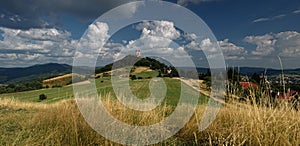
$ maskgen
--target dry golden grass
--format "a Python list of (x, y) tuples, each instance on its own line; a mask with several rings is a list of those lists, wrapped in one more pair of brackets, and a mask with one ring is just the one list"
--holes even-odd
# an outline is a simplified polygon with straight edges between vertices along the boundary
[[(201, 120), (201, 116), (205, 110), (206, 106), (200, 104), (197, 108), (196, 113), (183, 129), (182, 129), (175, 135), (167, 140), (156, 145), (300, 145), (300, 113), (288, 108), (267, 108), (251, 105), (236, 103), (232, 103), (224, 105), (216, 118), (209, 128), (203, 131), (198, 131), (198, 124)], [(104, 138), (91, 129), (85, 121), (80, 113), (74, 100), (65, 100), (58, 103), (49, 105), (33, 103), (24, 103), (12, 100), (4, 99), (0, 101), (0, 135), (1, 133), (0, 145), (119, 145)], [(168, 106), (167, 105), (147, 113), (136, 112), (122, 107), (117, 101), (107, 98), (103, 102), (108, 109), (115, 117), (131, 124), (144, 125), (152, 124), (161, 120), (167, 115), (171, 113), (174, 107)]]
[(300, 145), (300, 116), (299, 112), (286, 108), (278, 109), (267, 108), (261, 107), (255, 105), (253, 106), (241, 104), (236, 104), (234, 105), (230, 104), (221, 110), (217, 118), (213, 123), (207, 130), (209, 140), (212, 144), (216, 143), (227, 144), (231, 145), (235, 144), (242, 145), (240, 144), (255, 145)]
[(60, 76), (55, 77), (48, 79), (47, 79), (42, 82), (49, 82), (59, 80), (66, 78), (71, 78), (75, 75), (77, 74), (70, 73), (72, 74), (67, 74)]
[(80, 77), (80, 75), (72, 73), (71, 74), (67, 74), (60, 76), (59, 76), (52, 78), (44, 80), (43, 81), (43, 87), (49, 86), (47, 87), (60, 86), (64, 86), (71, 82), (72, 81), (72, 77)]
[(135, 68), (134, 72), (131, 73), (135, 74), (145, 72), (150, 72), (154, 70), (147, 68), (149, 67), (138, 67), (136, 68)]

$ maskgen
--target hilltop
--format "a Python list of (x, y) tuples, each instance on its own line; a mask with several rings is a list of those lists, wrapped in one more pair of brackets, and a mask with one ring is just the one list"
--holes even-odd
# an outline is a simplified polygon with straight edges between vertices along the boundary
[[(139, 67), (140, 66), (148, 67), (153, 70), (163, 70), (169, 67), (167, 65), (156, 60), (148, 57), (142, 58), (137, 57), (132, 55), (129, 55), (115, 62), (108, 64), (101, 68), (96, 70), (95, 72), (97, 73), (101, 73), (109, 71), (111, 71), (113, 67), (115, 64), (114, 69), (116, 69), (134, 65), (135, 66)], [(135, 62), (137, 63), (134, 63)]]

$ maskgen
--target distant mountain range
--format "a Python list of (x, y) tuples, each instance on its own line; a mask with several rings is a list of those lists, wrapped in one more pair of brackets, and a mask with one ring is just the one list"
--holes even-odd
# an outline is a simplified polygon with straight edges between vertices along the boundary
[[(255, 73), (262, 75), (266, 73), (266, 75), (270, 76), (274, 75), (278, 75), (282, 73), (281, 69), (264, 68), (254, 67), (243, 67), (237, 68), (239, 67), (234, 67), (234, 69), (237, 73), (238, 71), (240, 75), (247, 76), (251, 76)], [(284, 74), (295, 74), (300, 75), (300, 68), (298, 69), (286, 69), (284, 70)], [(197, 71), (200, 73), (206, 73), (208, 72), (208, 68), (197, 68)], [(188, 68), (184, 69), (186, 70), (190, 69)], [(232, 67), (227, 68), (229, 69)]]
[[(238, 71), (239, 69), (240, 74), (246, 76), (244, 75), (251, 76), (255, 73), (260, 74), (258, 75), (263, 75), (266, 71), (266, 75), (270, 76), (271, 75), (278, 75), (282, 73), (281, 69), (262, 68), (252, 67), (239, 67), (241, 68), (234, 67), (235, 71)], [(286, 69), (284, 70), (284, 74), (295, 74), (300, 75), (300, 68), (298, 69)]]
[(72, 66), (65, 64), (50, 63), (46, 64), (40, 64), (28, 67), (20, 68), (21, 67), (15, 68), (0, 68), (0, 84), (18, 83), (21, 82), (29, 81), (41, 78), (46, 78), (65, 74), (73, 72), (72, 71)]
[[(28, 67), (20, 68), (22, 67), (14, 68), (0, 68), (0, 84), (18, 83), (20, 82), (31, 81), (37, 79), (44, 79), (61, 75), (67, 74), (72, 72), (72, 65), (53, 63), (49, 63), (47, 64), (41, 64)], [(252, 76), (254, 72), (260, 75), (264, 73), (265, 72), (265, 68), (246, 67), (240, 67), (239, 70), (241, 75), (243, 75)], [(267, 69), (266, 73), (268, 74), (266, 75), (276, 75), (281, 74), (281, 70), (279, 69)], [(296, 74), (300, 75), (300, 68), (298, 69), (290, 69), (284, 70), (285, 75), (286, 74)], [(104, 68), (98, 67), (96, 68), (96, 72), (102, 72), (111, 69), (112, 65), (113, 64), (108, 64), (107, 66), (103, 67)], [(197, 72), (207, 73), (208, 69), (209, 68), (197, 68)], [(157, 67), (158, 69), (161, 65), (160, 64), (152, 60), (151, 59), (152, 65), (153, 63), (159, 66)], [(147, 60), (147, 59), (142, 61), (145, 63), (149, 63), (149, 59)], [(79, 67), (83, 69), (88, 67)], [(235, 70), (238, 71), (238, 69), (236, 66)], [(127, 58), (124, 59), (128, 59), (128, 56)]]

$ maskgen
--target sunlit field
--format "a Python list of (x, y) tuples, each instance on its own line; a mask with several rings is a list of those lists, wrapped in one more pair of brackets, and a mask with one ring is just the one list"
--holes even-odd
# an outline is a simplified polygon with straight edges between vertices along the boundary
[[(198, 131), (198, 124), (206, 107), (202, 105), (197, 106), (197, 110), (191, 120), (174, 136), (156, 145), (299, 145), (300, 133), (300, 113), (295, 111), (290, 108), (275, 109), (269, 108), (263, 108), (256, 106), (252, 106), (245, 104), (226, 104), (222, 108), (217, 117), (209, 127), (203, 131)], [(1, 145), (105, 145), (116, 144), (102, 137), (93, 130), (89, 126), (85, 121), (79, 111), (73, 99), (63, 100), (54, 104), (34, 103), (26, 103), (9, 99), (2, 99), (0, 103), (0, 108), (1, 118), (0, 116)], [(145, 125), (152, 124), (161, 120), (173, 110), (173, 106), (166, 105), (157, 110), (145, 113), (139, 113), (123, 108), (119, 103), (112, 100), (108, 97), (102, 101), (115, 117), (130, 124)]]
[[(0, 129), (1, 140), (0, 145), (119, 145), (104, 138), (91, 128), (85, 121), (80, 112), (72, 95), (72, 85), (66, 87), (40, 90), (21, 93), (17, 93), (1, 95), (0, 106)], [(264, 107), (260, 105), (236, 102), (232, 101), (224, 104), (213, 123), (204, 131), (200, 131), (198, 127), (205, 109), (208, 98), (200, 94), (198, 106), (195, 113), (189, 122), (174, 136), (156, 145), (300, 145), (300, 112), (298, 112), (283, 102), (277, 107)], [(99, 98), (111, 114), (116, 118), (129, 124), (136, 125), (150, 125), (161, 121), (168, 117), (173, 111), (178, 101), (180, 90), (180, 80), (167, 78), (164, 79), (168, 89), (165, 103), (153, 110), (148, 112), (138, 112), (127, 108), (116, 100), (116, 98), (112, 91), (112, 87), (109, 78), (101, 78), (96, 80), (97, 89), (99, 94)], [(140, 98), (149, 94), (148, 84), (151, 79), (143, 79), (139, 80), (130, 81), (131, 89), (133, 94)], [(39, 101), (38, 95), (43, 93), (49, 96), (46, 100)]]

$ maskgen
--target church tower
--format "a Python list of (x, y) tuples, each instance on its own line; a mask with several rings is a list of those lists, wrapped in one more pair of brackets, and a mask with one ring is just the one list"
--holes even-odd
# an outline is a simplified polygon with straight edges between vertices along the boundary
[(141, 57), (141, 54), (140, 50), (136, 50), (136, 57)]

